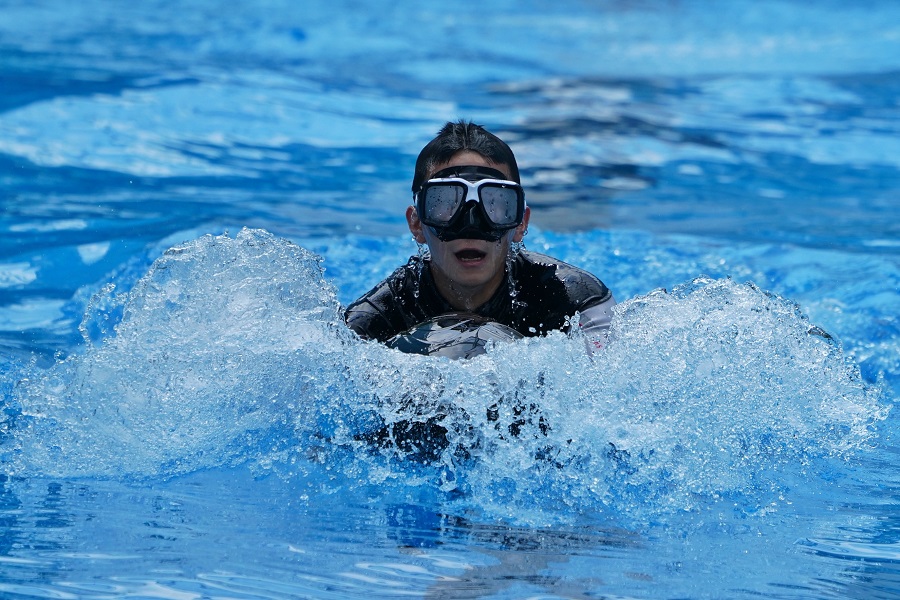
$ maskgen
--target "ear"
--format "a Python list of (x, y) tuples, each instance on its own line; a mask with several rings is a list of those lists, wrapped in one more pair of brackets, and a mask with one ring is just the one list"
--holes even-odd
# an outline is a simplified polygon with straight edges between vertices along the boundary
[(426, 241), (423, 230), (423, 226), (418, 217), (415, 206), (409, 205), (406, 211), (406, 217), (409, 229), (417, 243), (422, 244), (426, 243)]
[(513, 238), (513, 242), (521, 242), (524, 238), (527, 231), (528, 224), (530, 217), (530, 208), (526, 206), (524, 212), (522, 223), (516, 228)]

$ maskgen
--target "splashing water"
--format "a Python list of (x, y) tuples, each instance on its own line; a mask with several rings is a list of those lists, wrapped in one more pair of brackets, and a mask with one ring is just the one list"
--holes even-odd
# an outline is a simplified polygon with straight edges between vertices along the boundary
[[(887, 413), (832, 337), (809, 323), (794, 304), (748, 284), (700, 278), (667, 293), (663, 289), (618, 305), (606, 349), (591, 356), (579, 336), (558, 334), (489, 347), (486, 354), (467, 361), (407, 355), (359, 339), (344, 326), (335, 290), (324, 278), (318, 256), (264, 231), (242, 230), (235, 238), (206, 236), (167, 251), (129, 292), (118, 294), (108, 285), (89, 304), (82, 330), (87, 339), (82, 351), (43, 371), (36, 368), (17, 385), (14, 396), (21, 410), (3, 456), (7, 473), (56, 476), (163, 477), (245, 462), (262, 474), (275, 471), (290, 477), (324, 477), (334, 485), (423, 485), (460, 493), (478, 508), (507, 514), (527, 508), (575, 514), (586, 507), (627, 511), (691, 510), (699, 498), (746, 497), (742, 510), (753, 511), (798, 478), (815, 475), (815, 460), (837, 460), (867, 446), (874, 425)], [(426, 437), (401, 442), (396, 431), (427, 431)]]
[(92, 325), (111, 312), (121, 310), (121, 318), (111, 335), (19, 386), (25, 428), (19, 432), (21, 467), (50, 475), (131, 475), (178, 474), (211, 465), (239, 461), (248, 442), (261, 440), (301, 417), (305, 390), (318, 384), (315, 374), (298, 367), (305, 357), (323, 357), (340, 350), (341, 336), (333, 331), (340, 313), (334, 290), (323, 281), (317, 256), (266, 233), (244, 230), (234, 239), (209, 236), (167, 251), (129, 293), (112, 297), (109, 285), (88, 309), (106, 308), (82, 325), (82, 331), (109, 331), (108, 327)]

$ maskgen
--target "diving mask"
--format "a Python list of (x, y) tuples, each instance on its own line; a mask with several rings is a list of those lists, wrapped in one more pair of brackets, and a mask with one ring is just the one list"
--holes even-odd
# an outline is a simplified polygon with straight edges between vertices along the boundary
[(439, 239), (446, 241), (457, 239), (482, 239), (496, 242), (505, 232), (518, 226), (524, 218), (525, 205), (524, 192), (520, 184), (508, 180), (500, 171), (482, 166), (456, 166), (441, 170), (423, 184), (415, 196), (417, 213), (421, 222), (434, 230)]

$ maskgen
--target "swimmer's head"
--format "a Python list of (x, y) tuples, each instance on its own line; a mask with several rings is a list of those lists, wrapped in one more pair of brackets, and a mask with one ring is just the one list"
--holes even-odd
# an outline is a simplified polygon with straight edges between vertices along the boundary
[(466, 188), (466, 199), (478, 193), (479, 182), (512, 183), (516, 200), (505, 205), (514, 208), (508, 212), (485, 212), (482, 202), (467, 202), (466, 206), (442, 217), (439, 213), (422, 214), (430, 224), (421, 221), (416, 205), (407, 207), (406, 216), (410, 231), (417, 243), (427, 245), (430, 255), (429, 268), (440, 294), (457, 310), (471, 311), (486, 302), (502, 283), (513, 244), (521, 242), (528, 228), (530, 209), (518, 200), (521, 194), (519, 170), (514, 155), (507, 144), (481, 127), (465, 121), (446, 123), (435, 139), (428, 143), (418, 157), (413, 184), (414, 203), (424, 184), (438, 174), (445, 178), (449, 175), (465, 180), (459, 189)]

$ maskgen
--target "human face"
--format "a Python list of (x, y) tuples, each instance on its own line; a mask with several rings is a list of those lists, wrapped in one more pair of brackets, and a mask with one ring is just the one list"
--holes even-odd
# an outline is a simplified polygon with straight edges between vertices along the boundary
[[(431, 271), (441, 295), (455, 308), (461, 310), (474, 310), (489, 299), (499, 287), (503, 280), (510, 243), (522, 240), (531, 211), (526, 207), (522, 224), (504, 234), (496, 241), (473, 239), (458, 239), (445, 242), (441, 241), (430, 227), (424, 226), (418, 219), (415, 208), (411, 206), (407, 210), (407, 218), (410, 230), (417, 241), (428, 245), (431, 256)], [(474, 152), (463, 151), (454, 155), (449, 161), (434, 166), (428, 176), (450, 167), (467, 165), (488, 167), (500, 171), (508, 180), (510, 176), (507, 165), (497, 164)]]

